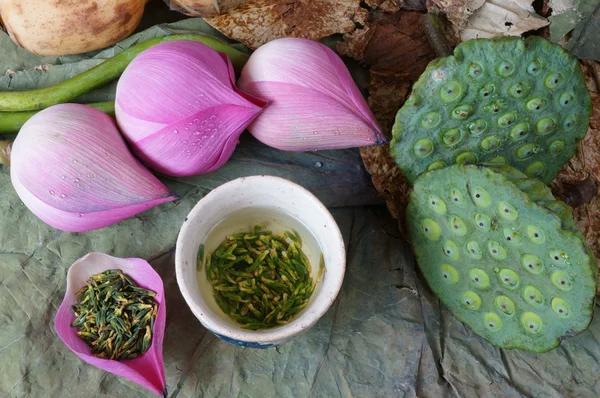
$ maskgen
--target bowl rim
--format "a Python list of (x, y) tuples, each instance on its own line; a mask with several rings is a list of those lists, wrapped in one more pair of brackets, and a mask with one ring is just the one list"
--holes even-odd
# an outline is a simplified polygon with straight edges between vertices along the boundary
[[(186, 217), (180, 229), (176, 244), (175, 255), (176, 278), (181, 294), (192, 312), (205, 328), (212, 332), (238, 341), (254, 343), (271, 343), (288, 339), (312, 327), (329, 309), (335, 301), (342, 287), (346, 269), (346, 250), (343, 237), (337, 223), (325, 205), (310, 191), (297, 183), (280, 177), (263, 174), (241, 177), (227, 182), (215, 188), (199, 200)], [(338, 248), (341, 252), (341, 262), (338, 275), (334, 280), (329, 293), (320, 300), (311, 317), (307, 317), (303, 322), (296, 322), (302, 319), (302, 314), (290, 323), (273, 329), (247, 330), (233, 324), (228, 328), (216, 323), (197, 306), (196, 301), (186, 286), (183, 276), (183, 252), (184, 241), (191, 226), (191, 222), (202, 209), (205, 203), (240, 184), (256, 181), (264, 181), (265, 179), (271, 180), (273, 184), (290, 186), (299, 191), (318, 208), (328, 226), (333, 226), (328, 232), (335, 234), (334, 238), (339, 244)], [(230, 212), (237, 210), (233, 208)]]

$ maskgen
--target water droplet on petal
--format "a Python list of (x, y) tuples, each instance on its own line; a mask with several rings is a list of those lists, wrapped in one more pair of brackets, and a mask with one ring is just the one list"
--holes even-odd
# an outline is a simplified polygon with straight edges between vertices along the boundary
[(75, 183), (79, 183), (80, 181), (80, 179), (79, 178), (75, 178), (74, 181)]
[(66, 176), (64, 175), (62, 175), (61, 178), (61, 179), (65, 180), (63, 179), (66, 179)]
[(71, 161), (75, 164), (79, 162), (78, 161), (74, 159)]
[(320, 168), (323, 166), (322, 162), (319, 161), (315, 163), (315, 167)]
[(85, 215), (83, 213), (79, 213), (79, 217), (83, 217)]
[(66, 194), (63, 193), (59, 196), (62, 198), (66, 198)]
[(54, 195), (56, 193), (52, 190), (49, 191), (50, 195)]
[(174, 134), (178, 134), (178, 130), (176, 129), (174, 130), (173, 131)]

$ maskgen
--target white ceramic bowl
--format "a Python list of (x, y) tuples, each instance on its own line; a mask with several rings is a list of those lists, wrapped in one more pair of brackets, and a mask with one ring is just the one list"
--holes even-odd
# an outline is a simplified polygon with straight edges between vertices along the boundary
[[(333, 303), (341, 287), (345, 271), (345, 250), (342, 236), (335, 221), (327, 209), (317, 198), (304, 188), (288, 180), (271, 176), (252, 176), (237, 179), (216, 188), (198, 202), (189, 214), (182, 226), (176, 245), (176, 267), (177, 281), (182, 294), (193, 313), (207, 329), (226, 341), (243, 346), (264, 348), (280, 344), (313, 326)], [(197, 271), (197, 258), (200, 244), (204, 244), (206, 256), (213, 251), (228, 235), (251, 230), (255, 223), (261, 223), (265, 229), (278, 233), (288, 229), (297, 231), (304, 242), (302, 247), (312, 266), (311, 276), (316, 279), (318, 271), (319, 253), (323, 253), (326, 270), (316, 288), (307, 307), (290, 323), (275, 328), (254, 331), (241, 328), (229, 316), (222, 312), (214, 300), (212, 287), (206, 277), (205, 270)]]

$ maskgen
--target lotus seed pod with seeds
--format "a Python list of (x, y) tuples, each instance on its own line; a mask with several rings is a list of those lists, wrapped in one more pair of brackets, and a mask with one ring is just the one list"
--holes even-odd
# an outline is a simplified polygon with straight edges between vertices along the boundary
[(530, 177), (537, 178), (546, 183), (550, 182), (566, 162), (573, 156), (577, 143), (586, 136), (591, 113), (591, 101), (578, 60), (561, 47), (537, 36), (524, 39), (509, 37), (470, 40), (457, 46), (452, 56), (434, 60), (415, 84), (409, 98), (396, 115), (391, 146), (392, 155), (406, 177), (412, 182), (423, 172), (456, 164), (488, 162), (492, 161), (511, 165)]
[(563, 339), (576, 335), (586, 329), (592, 319), (597, 280), (596, 261), (582, 234), (575, 228), (571, 208), (556, 200), (544, 184), (507, 165), (454, 165), (449, 167), (424, 173), (415, 182), (406, 214), (408, 228), (418, 265), (432, 290), (457, 318), (471, 327), (473, 331), (497, 346), (508, 349), (517, 348), (535, 352), (545, 352), (558, 346)]

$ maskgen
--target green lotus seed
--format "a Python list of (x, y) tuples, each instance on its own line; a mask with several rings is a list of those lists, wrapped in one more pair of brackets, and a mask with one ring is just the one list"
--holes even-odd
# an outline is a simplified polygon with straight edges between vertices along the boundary
[(522, 98), (526, 96), (528, 92), (529, 91), (527, 87), (524, 83), (519, 82), (514, 84), (508, 89), (508, 93), (515, 98)]
[(423, 127), (428, 128), (432, 128), (437, 126), (441, 121), (441, 116), (439, 113), (435, 112), (429, 112), (421, 119), (421, 123)]
[(536, 124), (536, 130), (538, 134), (543, 136), (552, 133), (555, 128), (555, 123), (553, 119), (548, 117), (539, 120)]
[(495, 90), (495, 86), (492, 84), (486, 84), (480, 89), (479, 93), (481, 97), (487, 97), (491, 96), (494, 92)]
[(458, 164), (473, 164), (477, 162), (477, 158), (475, 154), (471, 152), (463, 152), (456, 157), (455, 163)]
[(492, 312), (489, 312), (485, 314), (484, 319), (484, 325), (486, 329), (492, 332), (499, 330), (502, 326), (502, 322), (498, 315)]
[(559, 98), (559, 102), (562, 106), (566, 106), (572, 104), (574, 99), (574, 95), (572, 93), (568, 92), (567, 93), (563, 93)]
[(503, 165), (507, 164), (506, 158), (505, 158), (501, 156), (497, 156), (489, 160), (488, 163), (492, 164)]
[(543, 244), (545, 240), (545, 237), (543, 233), (540, 229), (535, 226), (531, 225), (530, 224), (527, 228), (527, 234), (529, 239), (532, 243), (539, 244)]
[(546, 104), (546, 100), (545, 100), (541, 98), (535, 98), (527, 102), (526, 107), (528, 110), (533, 111), (539, 111), (545, 108)]
[(469, 277), (475, 287), (480, 289), (484, 289), (488, 288), (490, 284), (488, 274), (487, 276), (486, 272), (481, 269), (475, 268), (474, 268), (469, 271)]
[(454, 146), (460, 142), (462, 137), (462, 133), (460, 129), (454, 128), (456, 129), (451, 129), (444, 133), (442, 139), (445, 145), (450, 146), (450, 147)]
[(439, 197), (434, 195), (430, 195), (428, 198), (429, 207), (435, 212), (439, 214), (445, 214), (447, 209), (445, 202), (440, 198)]
[(470, 132), (472, 136), (478, 136), (482, 134), (487, 130), (488, 126), (488, 124), (485, 120), (481, 119), (477, 119), (470, 123), (468, 127)]
[(543, 263), (536, 255), (526, 254), (521, 257), (521, 263), (524, 269), (531, 273), (536, 275), (541, 273), (544, 267)]
[(434, 241), (438, 239), (441, 233), (441, 229), (439, 225), (434, 221), (430, 219), (424, 219), (422, 222), (422, 229), (424, 233), (427, 238)]
[(568, 291), (572, 289), (572, 284), (567, 274), (561, 271), (556, 271), (552, 274), (551, 279), (553, 284), (559, 289), (563, 291)]
[(455, 119), (461, 120), (467, 118), (472, 114), (473, 110), (472, 106), (468, 105), (461, 105), (457, 107), (456, 107), (452, 113), (452, 117)]
[(485, 207), (489, 206), (490, 202), (491, 201), (490, 196), (487, 192), (487, 191), (482, 188), (478, 187), (475, 187), (471, 192), (471, 196), (473, 200), (477, 206)]
[(480, 64), (473, 62), (475, 63), (471, 63), (469, 67), (469, 72), (468, 72), (471, 77), (475, 78), (479, 77), (483, 75), (483, 70)]
[(489, 241), (488, 244), (488, 249), (491, 257), (496, 260), (501, 260), (505, 259), (507, 255), (506, 251), (502, 245), (501, 245), (497, 242), (493, 241)]
[(472, 242), (468, 242), (466, 246), (466, 250), (467, 254), (471, 259), (478, 260), (482, 258), (482, 252), (479, 245), (476, 241), (470, 241)]
[(543, 296), (541, 292), (536, 288), (532, 286), (526, 286), (523, 292), (523, 297), (525, 301), (532, 305), (539, 305), (543, 303)]
[(501, 295), (502, 296), (497, 296), (495, 300), (495, 303), (499, 310), (501, 311), (505, 314), (510, 316), (514, 314), (515, 310), (515, 306), (513, 301), (509, 298)]
[(550, 73), (545, 79), (544, 83), (547, 87), (551, 89), (555, 89), (557, 87), (561, 84), (563, 79), (561, 74), (559, 73)]
[(528, 177), (533, 178), (539, 178), (544, 172), (545, 168), (545, 164), (540, 161), (538, 161), (533, 163), (526, 168), (525, 173)]
[(540, 64), (536, 59), (529, 64), (527, 68), (527, 72), (531, 75), (537, 75), (540, 71)]
[(500, 202), (498, 206), (498, 211), (501, 217), (507, 220), (511, 221), (516, 219), (518, 215), (518, 212), (513, 206), (506, 202)]
[(458, 83), (454, 81), (450, 81), (441, 86), (440, 92), (440, 96), (444, 101), (449, 102), (456, 100), (460, 96), (462, 91), (461, 87)]
[(505, 60), (499, 65), (498, 70), (498, 74), (503, 77), (507, 77), (511, 75), (514, 71), (514, 67), (512, 63), (512, 62)]
[(508, 127), (512, 125), (516, 122), (517, 116), (514, 112), (509, 112), (499, 117), (497, 123), (500, 127)]
[(460, 207), (464, 207), (466, 204), (464, 197), (461, 192), (457, 189), (452, 189), (450, 193), (451, 204), (452, 202)]
[(530, 312), (526, 312), (522, 315), (521, 320), (522, 326), (528, 331), (532, 333), (537, 333), (541, 329), (542, 325), (542, 321), (540, 317), (534, 313)]
[(517, 231), (511, 229), (505, 228), (503, 231), (504, 236), (507, 242), (513, 245), (517, 245), (521, 243), (522, 239), (521, 234)]
[(481, 145), (482, 149), (487, 152), (491, 152), (500, 148), (500, 141), (497, 136), (491, 136), (482, 140)]
[(515, 141), (518, 141), (522, 139), (526, 138), (530, 131), (528, 123), (524, 122), (521, 122), (512, 128), (510, 134), (511, 138)]
[(433, 149), (433, 145), (430, 140), (424, 139), (420, 139), (415, 143), (414, 148), (414, 154), (420, 157), (424, 157), (427, 156), (432, 153)]
[(539, 150), (539, 145), (538, 145), (534, 143), (531, 143), (523, 145), (521, 147), (517, 148), (516, 153), (517, 158), (522, 159), (526, 159), (532, 156), (538, 152)]
[(478, 310), (481, 306), (481, 299), (477, 293), (470, 291), (466, 291), (462, 296), (462, 301), (463, 305), (469, 309), (474, 310)]
[(489, 231), (491, 226), (491, 221), (490, 217), (484, 214), (476, 214), (475, 216), (475, 220), (476, 226), (480, 229), (484, 231)]
[(451, 218), (449, 223), (450, 229), (454, 234), (460, 236), (464, 236), (467, 232), (467, 228), (465, 224), (461, 218), (457, 216), (455, 216)]
[(454, 242), (450, 241), (446, 241), (443, 246), (443, 250), (444, 254), (454, 260), (458, 260), (459, 258), (459, 253), (458, 248)]
[(448, 264), (442, 264), (441, 269), (441, 276), (443, 280), (449, 284), (453, 284), (457, 283), (459, 279), (459, 275), (455, 268)]
[(520, 279), (519, 275), (511, 269), (504, 268), (499, 271), (498, 276), (501, 283), (507, 287), (512, 289), (518, 286)]
[(568, 316), (569, 314), (569, 307), (568, 303), (564, 300), (560, 298), (553, 298), (551, 301), (551, 307), (554, 312), (558, 315), (564, 317)]
[(483, 108), (486, 112), (493, 113), (497, 113), (503, 109), (506, 105), (506, 104), (502, 99), (498, 99), (498, 100), (492, 103), (487, 105)]
[(566, 264), (568, 259), (568, 255), (562, 251), (560, 250), (552, 250), (549, 252), (549, 256), (553, 263), (561, 266)]
[(437, 161), (430, 164), (427, 169), (429, 171), (438, 169), (442, 169), (446, 167), (446, 165), (441, 161)]
[(577, 120), (575, 116), (574, 115), (570, 115), (565, 118), (563, 123), (563, 127), (565, 130), (569, 130), (577, 124)]
[(554, 156), (558, 155), (563, 151), (565, 147), (565, 143), (563, 141), (559, 140), (554, 140), (556, 141), (551, 142), (548, 148), (548, 152), (552, 155)]

